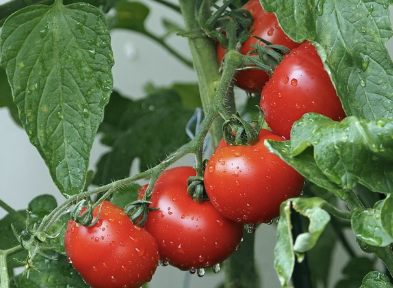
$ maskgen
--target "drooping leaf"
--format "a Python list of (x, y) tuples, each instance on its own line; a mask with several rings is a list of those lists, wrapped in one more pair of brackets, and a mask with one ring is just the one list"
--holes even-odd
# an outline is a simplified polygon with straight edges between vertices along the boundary
[(83, 3), (76, 3), (65, 7), (59, 0), (52, 6), (40, 5), (30, 6), (15, 13), (7, 19), (3, 27), (0, 42), (1, 65), (6, 68), (14, 99), (19, 111), (19, 117), (32, 143), (38, 150), (48, 166), (51, 176), (63, 195), (68, 196), (79, 193), (83, 189), (88, 166), (90, 150), (98, 127), (103, 117), (103, 110), (109, 99), (112, 83), (111, 67), (114, 63), (110, 43), (110, 37), (103, 14), (96, 7)]
[(384, 274), (380, 272), (374, 271), (372, 271), (367, 274), (364, 278), (360, 287), (361, 288), (392, 288), (393, 286), (390, 282), (388, 277)]
[(350, 0), (346, 1), (336, 0), (259, 0), (266, 11), (275, 13), (282, 28), (289, 37), (299, 42), (310, 40), (317, 44), (317, 48), (326, 68), (329, 72), (347, 115), (374, 120), (381, 118), (393, 118), (393, 80), (393, 64), (386, 47), (386, 42), (392, 35), (388, 2), (384, 0), (369, 1), (365, 0)]
[(135, 101), (124, 98), (116, 93), (112, 94), (111, 100), (106, 109), (105, 117), (100, 129), (103, 135), (101, 139), (104, 144), (111, 147), (110, 151), (102, 156), (98, 164), (97, 170), (94, 177), (93, 183), (98, 184), (102, 184), (129, 176), (132, 162), (137, 158), (139, 159), (139, 168), (142, 171), (157, 164), (167, 156), (189, 140), (185, 132), (185, 127), (188, 121), (191, 117), (194, 111), (190, 109), (185, 108), (177, 92), (172, 89), (161, 89), (143, 99)]
[(35, 269), (30, 269), (28, 276), (21, 274), (15, 277), (12, 281), (17, 288), (45, 288), (64, 287), (85, 288), (89, 287), (83, 280), (77, 272), (67, 260), (67, 257), (59, 254), (57, 254), (57, 259), (50, 259), (39, 256), (35, 257), (34, 264)]
[(371, 210), (371, 208), (364, 210), (355, 210), (352, 215), (351, 223), (352, 229), (357, 238), (368, 244), (373, 246), (384, 247), (392, 243), (393, 239), (391, 235), (389, 235), (383, 227), (381, 219), (381, 208), (383, 204), (383, 201), (378, 201), (374, 206)]
[(393, 192), (393, 137), (393, 121), (384, 119), (373, 121), (348, 117), (341, 122), (336, 122), (324, 116), (312, 112), (303, 116), (299, 121), (295, 122), (291, 132), (291, 141), (285, 145), (287, 150), (278, 150), (279, 145), (270, 141), (268, 145), (272, 146), (272, 150), (295, 167), (302, 167), (307, 164), (304, 158), (308, 155), (309, 164), (319, 172), (320, 171), (333, 183), (345, 190), (353, 189), (358, 182), (372, 191), (376, 192), (389, 193)]
[[(277, 229), (276, 244), (274, 252), (275, 257), (274, 266), (278, 275), (281, 284), (284, 288), (289, 287), (289, 282), (294, 268), (295, 258), (295, 254), (300, 262), (304, 258), (304, 253), (314, 247), (319, 237), (325, 228), (330, 219), (330, 215), (320, 207), (326, 202), (324, 200), (315, 197), (313, 198), (296, 198), (285, 201), (280, 208), (280, 218)], [(291, 208), (298, 212), (310, 220), (308, 231), (300, 234), (296, 239), (294, 244), (293, 241), (291, 231), (291, 222), (290, 218)]]

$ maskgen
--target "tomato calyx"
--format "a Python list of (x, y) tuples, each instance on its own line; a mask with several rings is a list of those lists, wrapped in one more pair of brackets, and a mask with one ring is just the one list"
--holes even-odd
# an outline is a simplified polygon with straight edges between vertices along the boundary
[(276, 66), (280, 64), (283, 58), (287, 54), (291, 52), (286, 46), (274, 44), (260, 37), (252, 36), (258, 40), (257, 45), (250, 45), (253, 50), (249, 51), (245, 58), (244, 62), (246, 63), (244, 67), (239, 68), (238, 70), (257, 69), (261, 70), (265, 72), (270, 76), (272, 76), (274, 69), (275, 71)]
[(225, 141), (228, 145), (241, 146), (245, 145), (250, 146), (258, 142), (258, 137), (259, 133), (262, 128), (264, 121), (262, 112), (258, 107), (259, 111), (259, 116), (257, 120), (249, 122), (243, 119), (238, 113), (231, 115), (231, 117), (224, 122), (223, 127), (223, 133)]
[(202, 176), (190, 176), (187, 181), (187, 185), (188, 185), (187, 189), (187, 193), (194, 201), (199, 203), (204, 201), (209, 200), (209, 199), (205, 190), (204, 184)]
[(220, 42), (222, 46), (228, 49), (235, 49), (238, 47), (248, 39), (251, 33), (250, 28), (253, 22), (253, 18), (249, 10), (238, 8), (230, 10), (226, 9), (232, 6), (233, 0), (223, 1), (223, 3), (221, 7), (216, 6), (217, 10), (208, 18), (204, 17), (205, 13), (204, 12), (206, 8), (203, 3), (199, 9), (198, 21), (202, 29), (208, 37), (212, 38)]
[[(87, 227), (91, 227), (95, 225), (97, 222), (99, 218), (101, 211), (102, 205), (101, 205), (97, 203), (93, 205), (90, 205), (90, 202), (85, 199), (84, 199), (77, 203), (74, 209), (71, 213), (71, 219), (77, 223), (78, 225), (82, 225)], [(101, 206), (100, 207), (97, 217), (96, 216), (94, 220), (93, 218), (93, 211), (97, 204)]]
[(124, 209), (125, 215), (126, 213), (135, 225), (142, 226), (146, 223), (148, 215), (150, 211), (158, 210), (160, 208), (150, 208), (149, 205), (153, 202), (146, 200), (148, 199), (141, 199), (132, 202), (126, 205)]

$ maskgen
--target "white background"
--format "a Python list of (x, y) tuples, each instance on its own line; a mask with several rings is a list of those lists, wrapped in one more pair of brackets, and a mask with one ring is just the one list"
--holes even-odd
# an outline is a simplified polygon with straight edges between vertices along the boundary
[[(15, 209), (25, 209), (29, 201), (39, 194), (52, 194), (61, 202), (62, 197), (53, 183), (46, 166), (35, 148), (30, 144), (26, 133), (11, 120), (7, 109), (0, 109), (0, 133), (1, 137), (0, 146), (0, 198)], [(196, 82), (196, 76), (194, 71), (186, 67), (153, 42), (138, 34), (124, 31), (118, 30), (112, 32), (112, 38), (113, 50), (116, 64), (113, 69), (115, 89), (124, 95), (136, 98), (145, 96), (142, 88), (148, 81), (157, 85), (169, 85), (174, 82)], [(195, 288), (200, 287), (213, 288), (223, 279), (223, 272), (216, 275), (208, 275), (202, 278), (170, 267), (159, 267), (151, 282), (151, 288)], [(270, 288), (280, 288), (279, 283), (273, 267), (273, 251), (275, 243), (275, 227), (262, 224), (256, 231), (256, 256), (262, 276), (263, 287)], [(162, 16), (182, 24), (180, 16), (171, 11), (151, 1), (142, 1), (152, 9), (146, 24), (151, 31), (160, 35), (164, 31), (160, 23)], [(334, 253), (338, 265), (333, 268), (331, 285), (340, 277), (341, 263), (346, 263), (346, 254), (340, 246)], [(171, 44), (183, 54), (190, 57), (186, 38), (176, 36), (171, 38)], [(105, 149), (97, 140), (92, 149), (90, 168), (94, 169), (96, 161)], [(0, 209), (0, 218), (6, 213)], [(5, 3), (5, 0), (0, 0), (0, 4)], [(189, 282), (189, 286), (183, 284)], [(159, 58), (160, 64), (156, 63)]]

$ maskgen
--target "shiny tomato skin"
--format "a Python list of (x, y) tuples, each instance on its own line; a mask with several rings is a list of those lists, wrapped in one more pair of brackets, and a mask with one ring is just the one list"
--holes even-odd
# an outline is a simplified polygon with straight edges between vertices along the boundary
[(264, 113), (266, 122), (275, 133), (289, 139), (291, 130), (293, 123), (301, 118), (305, 113), (312, 112), (318, 113), (326, 116), (336, 121), (339, 121), (346, 117), (339, 98), (327, 72), (324, 69), (323, 64), (315, 48), (310, 42), (306, 41), (299, 47), (293, 50), (282, 61), (276, 68), (272, 77), (263, 89), (261, 95), (260, 106)]
[(216, 209), (224, 216), (234, 221), (245, 224), (249, 224), (266, 223), (279, 216), (279, 210), (280, 204), (288, 198), (297, 197), (301, 194), (304, 182), (303, 177), (291, 167), (284, 162), (279, 157), (268, 151), (264, 144), (264, 139), (271, 139), (277, 141), (283, 141), (283, 138), (267, 130), (261, 129), (257, 143), (251, 146), (231, 146), (220, 144), (222, 146), (215, 150), (208, 162), (206, 168), (204, 175), (204, 182), (206, 190), (210, 200)]
[(200, 203), (195, 202), (187, 193), (187, 179), (191, 176), (196, 176), (195, 168), (183, 166), (170, 169), (163, 172), (158, 179), (154, 187), (150, 207), (159, 207), (159, 210), (149, 212), (148, 218), (144, 228), (153, 235), (157, 242), (162, 261), (183, 270), (206, 268), (210, 267), (223, 261), (236, 250), (242, 238), (243, 226), (224, 217), (207, 201)]
[[(87, 227), (78, 225), (72, 220), (70, 220), (65, 233), (64, 244), (69, 261), (91, 287), (98, 288), (133, 288), (140, 287), (145, 283), (150, 281), (157, 267), (159, 258), (158, 247), (155, 240), (148, 232), (133, 224), (121, 208), (113, 205), (109, 201), (104, 201), (98, 222), (93, 227)], [(96, 217), (98, 213), (99, 207), (94, 210), (93, 216)]]
[[(250, 36), (242, 45), (239, 51), (241, 54), (246, 55), (251, 51), (255, 49), (250, 46), (258, 44), (258, 39), (251, 36), (256, 36), (264, 39), (274, 44), (282, 45), (291, 50), (292, 49), (299, 46), (301, 44), (291, 40), (283, 31), (279, 25), (276, 16), (272, 13), (265, 12), (261, 6), (259, 0), (250, 0), (241, 8), (250, 11), (253, 17), (253, 24), (251, 28), (252, 32)], [(267, 73), (261, 70), (255, 69), (248, 69), (237, 72), (234, 84), (247, 92), (260, 94), (264, 85), (270, 79)], [(226, 52), (226, 50), (218, 42), (217, 51), (217, 55), (220, 65)], [(266, 45), (262, 43), (259, 45)]]

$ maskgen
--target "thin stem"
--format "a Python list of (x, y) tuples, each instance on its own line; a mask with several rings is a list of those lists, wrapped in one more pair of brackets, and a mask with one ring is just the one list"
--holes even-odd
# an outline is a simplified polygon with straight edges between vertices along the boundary
[(12, 217), (17, 221), (23, 224), (25, 223), (26, 219), (19, 213), (3, 201), (0, 198), (0, 207), (2, 208)]
[(183, 56), (175, 50), (159, 37), (145, 30), (144, 35), (148, 36), (149, 38), (153, 40), (164, 48), (171, 54), (179, 60), (184, 64), (190, 68), (193, 68), (193, 62)]
[(7, 257), (16, 253), (23, 250), (22, 246), (19, 245), (14, 247), (7, 250), (0, 250), (0, 268), (1, 266), (0, 275), (0, 288), (8, 288), (9, 286), (9, 278), (7, 262)]
[(329, 213), (339, 218), (347, 220), (350, 220), (352, 216), (352, 212), (348, 211), (344, 211), (340, 210), (339, 209), (328, 202), (324, 201), (321, 207)]

